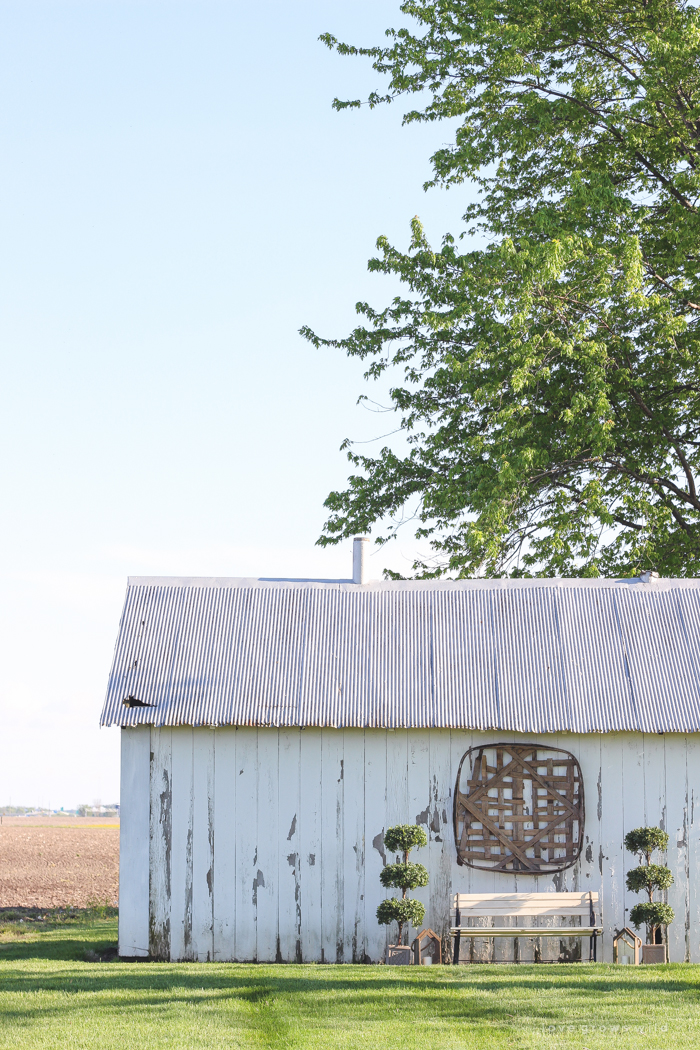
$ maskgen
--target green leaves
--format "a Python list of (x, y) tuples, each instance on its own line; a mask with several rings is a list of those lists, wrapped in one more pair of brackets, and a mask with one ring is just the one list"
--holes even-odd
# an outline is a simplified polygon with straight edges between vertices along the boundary
[(627, 889), (633, 892), (661, 890), (667, 889), (674, 881), (672, 873), (667, 867), (653, 864), (648, 864), (637, 868), (627, 873), (626, 881)]
[(389, 925), (396, 921), (399, 925), (398, 943), (401, 943), (402, 926), (409, 922), (415, 926), (420, 926), (424, 920), (425, 910), (423, 903), (411, 898), (390, 898), (381, 902), (377, 909), (376, 915), (379, 925)]
[(398, 825), (387, 829), (384, 835), (384, 844), (387, 851), (391, 853), (403, 853), (406, 857), (413, 848), (427, 846), (427, 836), (425, 830), (417, 825)]
[(385, 887), (395, 887), (404, 890), (427, 886), (429, 878), (426, 868), (420, 864), (407, 862), (386, 865), (380, 873), (380, 882)]
[(641, 827), (631, 831), (625, 836), (624, 844), (627, 851), (645, 857), (648, 865), (651, 854), (656, 850), (666, 850), (669, 838), (668, 833), (657, 827)]
[(644, 923), (647, 927), (649, 943), (655, 943), (655, 931), (658, 926), (667, 925), (674, 920), (674, 911), (668, 904), (653, 901), (654, 890), (663, 891), (675, 882), (672, 873), (667, 867), (651, 863), (651, 854), (656, 850), (663, 850), (667, 848), (669, 838), (668, 834), (658, 827), (640, 827), (629, 832), (625, 837), (624, 843), (627, 850), (644, 858), (645, 864), (627, 873), (626, 882), (627, 888), (633, 892), (647, 891), (649, 897), (649, 901), (634, 906), (630, 913), (630, 919), (637, 929)]
[(657, 902), (646, 902), (635, 905), (630, 912), (630, 919), (637, 930), (644, 924), (649, 928), (650, 943), (654, 943), (653, 938), (653, 931), (659, 926), (666, 926), (673, 922), (675, 915), (673, 909), (668, 904)]
[(419, 825), (397, 825), (387, 829), (384, 835), (384, 846), (389, 853), (403, 853), (403, 861), (385, 865), (380, 874), (380, 881), (384, 887), (393, 887), (402, 889), (402, 898), (390, 898), (382, 902), (377, 909), (377, 919), (380, 924), (388, 925), (393, 921), (398, 922), (398, 943), (402, 944), (403, 926), (409, 921), (418, 927), (423, 921), (426, 909), (420, 902), (406, 897), (406, 890), (428, 885), (429, 875), (424, 865), (408, 862), (409, 853), (414, 848), (427, 845), (427, 834)]
[(362, 49), (324, 41), (343, 53), (369, 56), (389, 87), (369, 102), (414, 95), (423, 107), (407, 111), (405, 121), (452, 120), (455, 140), (433, 155), (433, 185), (451, 186), (470, 179), (481, 195), (464, 213), (466, 242), (447, 235), (439, 247), (430, 246), (417, 219), (405, 253), (381, 239), (369, 269), (399, 277), (406, 292), (381, 310), (359, 303), (360, 325), (344, 339), (327, 339), (302, 330), (315, 344), (335, 347), (366, 361), (368, 378), (391, 377), (391, 402), (409, 447), (400, 453), (388, 445), (372, 456), (347, 448), (352, 473), (344, 490), (329, 494), (322, 545), (374, 528), (379, 543), (391, 539), (407, 516), (417, 520), (416, 535), (433, 549), (413, 566), (416, 575), (629, 575), (650, 566), (667, 575), (690, 576), (700, 572), (700, 253), (700, 14), (679, 0), (651, 0), (640, 8), (612, 0), (561, 5), (554, 0), (410, 0), (400, 9), (414, 19), (415, 30), (390, 31), (387, 46)]

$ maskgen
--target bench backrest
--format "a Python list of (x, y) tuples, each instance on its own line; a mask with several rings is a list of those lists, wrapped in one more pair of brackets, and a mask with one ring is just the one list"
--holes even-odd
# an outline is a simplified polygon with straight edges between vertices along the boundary
[(579, 916), (588, 922), (598, 902), (598, 893), (591, 891), (586, 892), (536, 893), (510, 893), (454, 894), (452, 910), (453, 917), (459, 912), (460, 921), (470, 918), (528, 916)]

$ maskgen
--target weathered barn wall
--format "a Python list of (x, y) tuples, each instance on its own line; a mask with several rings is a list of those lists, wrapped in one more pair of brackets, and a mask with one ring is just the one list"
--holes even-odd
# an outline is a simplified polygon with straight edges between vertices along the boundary
[[(425, 924), (445, 935), (449, 926), (449, 896), (454, 892), (533, 891), (591, 889), (600, 891), (604, 933), (601, 958), (612, 959), (612, 930), (625, 924), (627, 912), (639, 898), (625, 891), (624, 873), (637, 862), (622, 847), (626, 831), (644, 824), (659, 824), (670, 833), (668, 864), (677, 880), (667, 896), (677, 915), (669, 931), (670, 959), (700, 962), (700, 812), (696, 822), (694, 793), (700, 765), (700, 737), (635, 733), (526, 735), (448, 730), (140, 727), (122, 729), (122, 843), (120, 905), (120, 954), (140, 954), (147, 930), (151, 954), (170, 959), (346, 962), (381, 959), (388, 933), (376, 923), (375, 910), (384, 893), (378, 879), (384, 859), (382, 833), (387, 826), (408, 821), (425, 825), (430, 845), (414, 855), (430, 870), (430, 886), (415, 893), (426, 905)], [(459, 761), (467, 749), (482, 743), (534, 741), (573, 752), (582, 766), (586, 796), (585, 853), (575, 867), (554, 876), (500, 875), (458, 866), (452, 831), (452, 795)], [(512, 958), (513, 942), (474, 942), (475, 958)], [(534, 942), (519, 940), (519, 959), (533, 958)], [(545, 939), (542, 957), (559, 948)]]

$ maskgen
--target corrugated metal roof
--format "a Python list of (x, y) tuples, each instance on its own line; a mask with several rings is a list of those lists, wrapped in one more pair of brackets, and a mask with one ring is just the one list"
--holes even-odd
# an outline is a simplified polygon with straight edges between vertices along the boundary
[[(532, 732), (694, 732), (700, 730), (700, 679), (699, 670), (700, 580), (523, 580), (450, 581), (355, 584), (222, 579), (130, 578), (101, 724), (316, 726), (353, 727), (447, 727)], [(153, 707), (127, 709), (122, 700), (131, 695)]]

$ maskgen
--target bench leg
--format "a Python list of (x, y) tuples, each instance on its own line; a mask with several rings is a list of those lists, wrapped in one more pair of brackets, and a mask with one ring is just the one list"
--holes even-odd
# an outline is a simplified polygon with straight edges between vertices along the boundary
[(453, 955), (453, 965), (458, 965), (459, 963), (460, 944), (461, 936), (459, 932), (455, 936), (454, 940)]
[(591, 936), (590, 940), (589, 951), (589, 961), (597, 962), (597, 932)]

